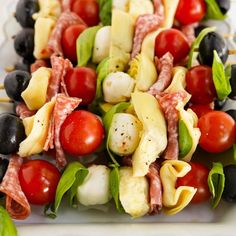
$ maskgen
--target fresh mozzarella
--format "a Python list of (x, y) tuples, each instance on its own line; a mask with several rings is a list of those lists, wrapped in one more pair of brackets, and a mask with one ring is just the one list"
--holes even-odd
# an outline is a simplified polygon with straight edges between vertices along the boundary
[(97, 33), (95, 37), (93, 54), (93, 58), (92, 59), (94, 63), (100, 63), (101, 61), (109, 56), (110, 45), (111, 35), (111, 26), (104, 26), (106, 27), (102, 27)]
[(89, 172), (82, 185), (79, 186), (77, 190), (77, 200), (83, 205), (88, 206), (104, 204), (108, 202), (111, 198), (111, 196), (109, 188), (109, 181), (110, 169), (107, 167), (103, 165), (94, 165), (88, 168)]
[(109, 103), (115, 104), (121, 102), (129, 100), (130, 98), (135, 85), (135, 83), (134, 79), (127, 74), (123, 72), (117, 72), (113, 73), (110, 73), (105, 79), (103, 83), (103, 88), (104, 100)]
[(132, 154), (138, 146), (140, 138), (140, 131), (142, 130), (142, 126), (140, 121), (133, 115), (125, 113), (118, 113), (114, 115), (109, 133), (109, 140), (108, 144), (110, 149), (115, 153), (118, 155), (123, 156)]

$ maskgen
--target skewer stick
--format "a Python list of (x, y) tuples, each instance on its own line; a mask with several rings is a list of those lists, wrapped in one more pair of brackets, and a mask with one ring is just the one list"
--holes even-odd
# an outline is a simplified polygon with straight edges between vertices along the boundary
[(0, 90), (3, 89), (4, 89), (4, 84), (0, 84)]
[[(228, 54), (231, 55), (235, 55), (236, 53), (236, 49), (230, 49), (229, 51), (228, 49)], [(194, 52), (199, 52), (199, 50), (200, 49), (196, 48), (195, 47)]]
[(0, 97), (0, 103), (13, 103), (13, 100), (9, 99), (11, 98), (4, 97)]
[(222, 37), (227, 38), (236, 38), (236, 34), (228, 34), (226, 33), (222, 35), (224, 36)]

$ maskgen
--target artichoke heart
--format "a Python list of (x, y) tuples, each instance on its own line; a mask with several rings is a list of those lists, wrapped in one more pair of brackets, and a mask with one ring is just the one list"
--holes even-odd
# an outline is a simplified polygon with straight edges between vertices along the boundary
[(160, 170), (160, 176), (163, 188), (163, 200), (164, 212), (168, 215), (172, 215), (177, 213), (187, 206), (188, 205), (195, 194), (197, 190), (196, 188), (187, 186), (181, 186), (176, 189), (175, 187), (177, 179), (177, 178), (182, 177), (183, 177), (191, 170), (191, 166), (186, 162), (177, 160), (167, 160), (162, 163), (162, 166)]

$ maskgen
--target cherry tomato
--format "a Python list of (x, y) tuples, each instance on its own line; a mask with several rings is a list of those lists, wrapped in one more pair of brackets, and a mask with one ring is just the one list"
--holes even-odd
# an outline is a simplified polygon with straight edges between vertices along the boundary
[(75, 62), (77, 61), (76, 48), (76, 41), (79, 36), (86, 28), (86, 26), (81, 24), (77, 24), (79, 25), (73, 25), (69, 26), (66, 30), (65, 29), (62, 35), (62, 46), (65, 57), (69, 59), (73, 62)]
[(193, 204), (200, 203), (206, 201), (210, 198), (211, 195), (209, 189), (207, 179), (208, 179), (209, 169), (204, 165), (200, 163), (192, 162), (188, 164), (192, 165), (191, 166), (191, 169), (184, 177), (178, 178), (176, 183), (176, 187), (183, 186), (191, 186), (198, 189), (197, 190), (197, 191), (193, 198), (192, 197), (191, 203), (195, 203)]
[(211, 108), (211, 104), (205, 105), (195, 105), (193, 104), (188, 107), (193, 110), (196, 114), (198, 117), (199, 118), (204, 115), (208, 113), (209, 112), (213, 111), (212, 106)]
[(200, 65), (202, 66), (197, 66), (193, 67), (187, 72), (186, 77), (186, 82), (187, 84), (186, 89), (192, 96), (190, 101), (195, 104), (203, 104), (205, 105), (211, 103), (216, 97), (216, 92), (212, 76), (212, 71), (211, 67)]
[(87, 105), (91, 103), (95, 97), (96, 93), (96, 81), (97, 77), (96, 73), (93, 69), (84, 67), (79, 67), (81, 68), (74, 68), (68, 71), (68, 72), (65, 77), (65, 82), (68, 94), (72, 97), (77, 97), (82, 99), (81, 105)]
[(186, 25), (201, 21), (203, 18), (206, 12), (206, 4), (204, 0), (180, 0), (177, 8), (175, 17), (182, 25)]
[(200, 147), (209, 152), (213, 153), (217, 153), (222, 152), (228, 149), (234, 144), (235, 134), (235, 122), (231, 116), (226, 113), (222, 111), (213, 111), (206, 114), (199, 119), (198, 124), (199, 129), (200, 127), (201, 135), (199, 143)]
[(95, 0), (75, 0), (72, 6), (72, 11), (74, 12), (81, 17), (88, 26), (93, 26), (98, 25), (99, 21), (100, 23), (99, 16), (99, 6), (97, 1)]
[(165, 53), (169, 52), (173, 55), (174, 59), (174, 62), (177, 63), (181, 62), (188, 54), (190, 49), (186, 36), (180, 31), (176, 29), (166, 29), (168, 30), (164, 30), (158, 34), (155, 40), (155, 54), (158, 58), (162, 57)]
[(104, 129), (102, 124), (98, 117), (92, 113), (82, 110), (72, 112), (69, 116), (68, 116), (64, 122), (61, 127), (60, 134), (60, 141), (63, 148), (66, 152), (74, 156), (79, 155), (81, 156), (90, 154), (97, 150), (102, 143), (104, 135)]
[(57, 186), (60, 179), (61, 175), (58, 169), (52, 164), (46, 161), (42, 160), (30, 160), (22, 165), (19, 171), (19, 179), (21, 187), (29, 202), (29, 203), (39, 205), (45, 205), (50, 203), (54, 201)]

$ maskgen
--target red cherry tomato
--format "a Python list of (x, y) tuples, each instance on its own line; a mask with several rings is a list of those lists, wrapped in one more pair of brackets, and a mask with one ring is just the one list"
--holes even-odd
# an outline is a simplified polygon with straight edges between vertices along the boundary
[(19, 179), (21, 187), (29, 202), (29, 203), (39, 205), (45, 205), (50, 203), (54, 201), (57, 186), (60, 179), (61, 175), (58, 169), (52, 164), (46, 161), (42, 160), (30, 160), (22, 165), (19, 171)]
[(79, 25), (73, 25), (69, 26), (66, 30), (65, 29), (62, 35), (62, 46), (65, 57), (69, 59), (73, 62), (75, 62), (77, 61), (76, 48), (76, 41), (79, 36), (86, 28), (86, 26), (81, 24), (77, 24)]
[(61, 127), (60, 134), (60, 141), (63, 148), (66, 152), (72, 155), (79, 155), (81, 156), (90, 154), (97, 150), (102, 143), (104, 135), (104, 129), (102, 124), (98, 117), (92, 113), (87, 111), (81, 110), (73, 112), (68, 116), (64, 122)]
[(187, 86), (186, 84), (186, 89), (192, 96), (190, 101), (195, 104), (203, 104), (205, 105), (211, 103), (216, 97), (216, 92), (212, 76), (212, 71), (211, 67), (200, 65), (202, 66), (196, 66), (192, 68), (187, 72), (186, 76), (186, 80)]
[(168, 29), (163, 31), (158, 34), (155, 40), (155, 54), (158, 58), (162, 57), (165, 53), (169, 52), (173, 55), (174, 59), (174, 62), (177, 63), (181, 62), (188, 54), (190, 49), (186, 36), (180, 31), (176, 29)]
[(75, 0), (72, 6), (72, 11), (74, 12), (81, 17), (88, 26), (93, 26), (98, 25), (99, 21), (100, 23), (99, 16), (99, 6), (97, 1), (95, 0)]
[(82, 99), (81, 105), (87, 105), (91, 103), (95, 97), (96, 93), (96, 81), (97, 77), (96, 73), (93, 69), (84, 67), (79, 67), (81, 68), (76, 68), (69, 70), (65, 77), (65, 82), (68, 94), (72, 97), (77, 97)]
[(213, 111), (212, 106), (211, 108), (211, 104), (205, 105), (195, 105), (193, 104), (188, 107), (193, 110), (196, 114), (198, 117), (199, 118), (204, 115), (208, 113), (209, 112)]
[(231, 116), (226, 113), (222, 111), (213, 111), (206, 114), (199, 119), (198, 124), (199, 129), (200, 127), (201, 135), (199, 143), (200, 147), (207, 151), (207, 152), (216, 153), (222, 152), (228, 149), (234, 144), (235, 136), (235, 122)]
[(186, 25), (201, 21), (203, 18), (206, 12), (206, 4), (204, 0), (180, 0), (178, 5), (175, 17), (182, 25)]
[(209, 169), (204, 165), (199, 163), (193, 162), (188, 164), (192, 165), (191, 166), (191, 169), (184, 177), (178, 178), (176, 183), (176, 187), (183, 186), (191, 186), (198, 189), (196, 193), (191, 201), (191, 203), (195, 203), (193, 204), (200, 203), (206, 201), (210, 198), (211, 195), (209, 189), (207, 179), (208, 179)]

